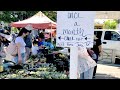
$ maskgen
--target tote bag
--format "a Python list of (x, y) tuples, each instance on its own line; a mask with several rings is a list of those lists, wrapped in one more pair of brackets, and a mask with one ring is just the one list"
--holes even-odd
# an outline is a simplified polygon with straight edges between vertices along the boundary
[(16, 56), (18, 53), (17, 47), (16, 43), (12, 42), (11, 42), (7, 48), (8, 49), (6, 49), (9, 54), (13, 56)]

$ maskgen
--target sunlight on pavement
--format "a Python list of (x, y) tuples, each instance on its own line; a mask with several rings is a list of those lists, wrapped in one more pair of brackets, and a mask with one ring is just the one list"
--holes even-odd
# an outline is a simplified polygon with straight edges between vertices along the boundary
[[(120, 65), (112, 64), (98, 64), (96, 75), (96, 78), (99, 76), (101, 76), (101, 78), (99, 77), (99, 79), (102, 79), (105, 78), (103, 79), (107, 78), (105, 79), (114, 78), (112, 79), (116, 78), (119, 78), (120, 80)], [(103, 77), (104, 78), (102, 78), (102, 77)]]

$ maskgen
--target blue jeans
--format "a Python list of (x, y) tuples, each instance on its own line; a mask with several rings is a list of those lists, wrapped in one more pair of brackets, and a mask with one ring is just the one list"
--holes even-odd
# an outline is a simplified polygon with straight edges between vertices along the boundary
[(8, 63), (4, 63), (3, 66), (5, 71), (8, 70), (9, 70), (9, 66), (15, 66), (12, 64)]
[[(22, 61), (23, 65), (25, 62), (25, 53), (21, 53)], [(17, 65), (18, 63), (18, 55), (14, 57), (13, 60)]]
[(80, 79), (92, 79), (93, 75), (93, 73), (94, 67), (92, 68), (87, 71), (80, 74)]
[[(15, 65), (10, 63), (6, 63), (4, 64), (3, 65), (4, 69), (7, 70), (9, 69), (9, 66), (13, 66)], [(22, 59), (22, 63), (25, 63), (25, 53), (22, 53), (21, 55)], [(18, 63), (18, 56), (15, 56), (12, 61), (16, 63), (17, 65)]]

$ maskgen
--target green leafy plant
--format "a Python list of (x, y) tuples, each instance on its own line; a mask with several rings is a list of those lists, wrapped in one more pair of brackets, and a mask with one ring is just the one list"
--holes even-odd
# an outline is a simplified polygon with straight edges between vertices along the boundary
[(104, 22), (103, 28), (106, 29), (116, 29), (117, 25), (118, 24), (116, 20), (108, 20)]
[[(0, 11), (0, 21), (3, 21), (9, 23), (19, 21), (19, 20), (23, 20), (29, 18), (34, 15), (38, 12), (40, 11)], [(42, 11), (47, 17), (54, 21), (56, 21), (57, 12), (55, 11)]]
[(14, 33), (18, 33), (19, 31), (17, 28), (13, 27), (12, 26), (11, 31)]

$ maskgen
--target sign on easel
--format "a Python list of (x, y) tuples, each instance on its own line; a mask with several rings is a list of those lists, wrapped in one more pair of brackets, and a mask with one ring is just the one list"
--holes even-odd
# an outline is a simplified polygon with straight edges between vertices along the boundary
[(77, 63), (78, 53), (75, 53), (78, 51), (78, 47), (93, 47), (94, 28), (94, 22), (95, 12), (93, 11), (57, 11), (57, 29), (56, 34), (57, 32), (56, 39), (56, 46), (61, 47), (71, 47), (70, 50), (71, 50), (70, 53), (70, 79), (76, 79), (77, 77)]

